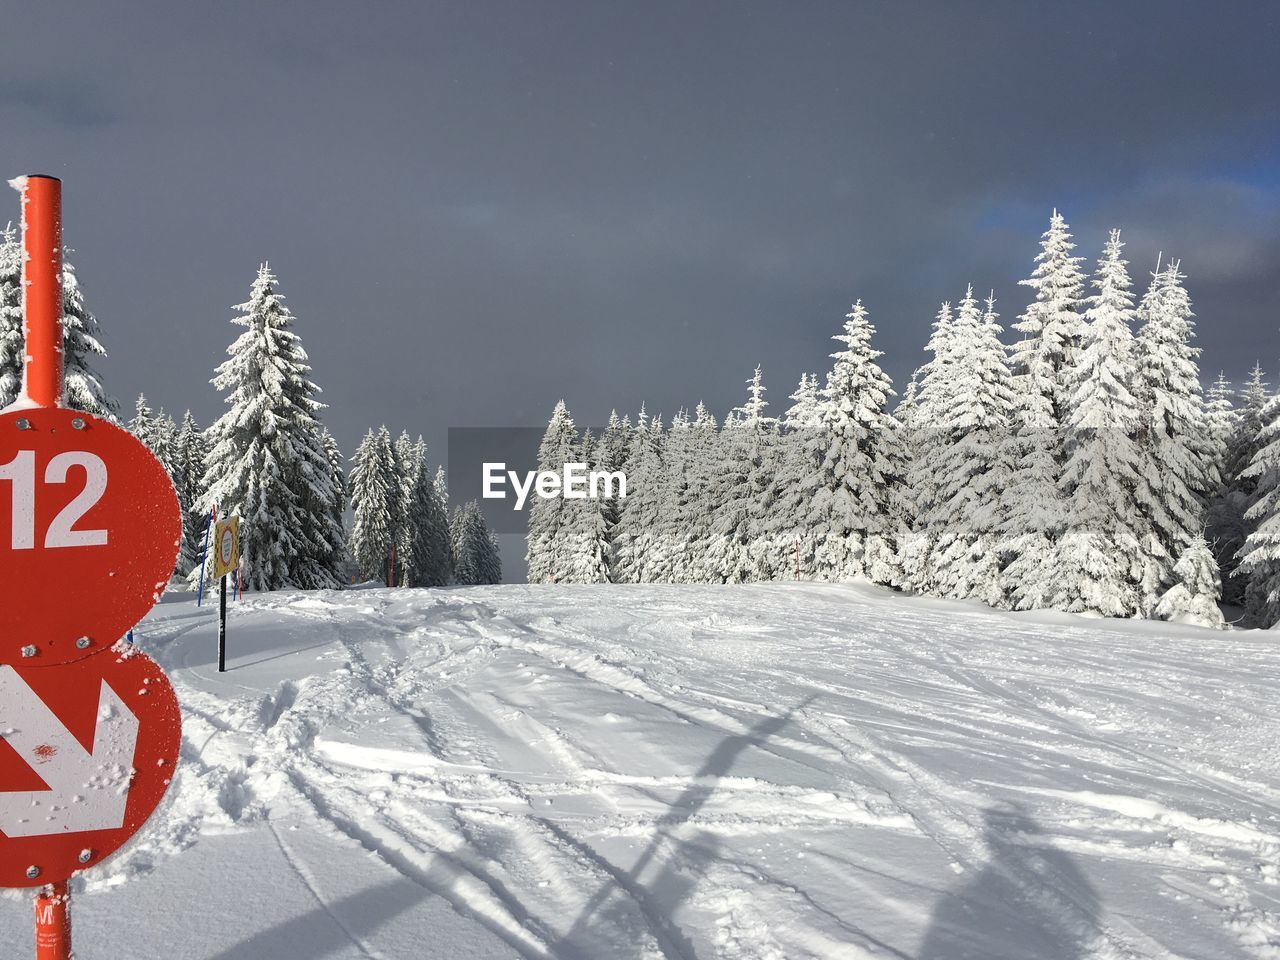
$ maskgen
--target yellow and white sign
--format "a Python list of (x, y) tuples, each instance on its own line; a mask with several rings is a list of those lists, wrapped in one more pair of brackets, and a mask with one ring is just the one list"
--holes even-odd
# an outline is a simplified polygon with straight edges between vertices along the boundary
[(232, 574), (238, 569), (240, 562), (240, 553), (239, 516), (231, 516), (217, 522), (214, 533), (213, 578), (218, 579), (228, 574)]

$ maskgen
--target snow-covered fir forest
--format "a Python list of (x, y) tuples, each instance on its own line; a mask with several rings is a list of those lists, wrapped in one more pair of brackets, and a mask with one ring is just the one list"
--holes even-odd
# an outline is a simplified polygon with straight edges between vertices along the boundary
[(1280, 619), (1280, 400), (1269, 391), (1260, 366), (1239, 390), (1220, 376), (1205, 390), (1201, 383), (1191, 301), (1178, 260), (1159, 262), (1139, 300), (1118, 230), (1112, 231), (1091, 272), (1076, 254), (1068, 224), (1055, 210), (1026, 284), (1035, 294), (1006, 343), (993, 295), (980, 299), (971, 286), (958, 301), (940, 305), (922, 364), (899, 397), (879, 364), (871, 317), (859, 300), (847, 316), (826, 376), (803, 374), (782, 417), (771, 417), (760, 367), (748, 381), (746, 400), (720, 423), (702, 404), (672, 416), (612, 417), (600, 436), (578, 431), (564, 401), (556, 405), (539, 450), (541, 470), (576, 461), (627, 474), (628, 497), (610, 500), (536, 500), (531, 510), (527, 557), (531, 582), (716, 583), (796, 579), (830, 581), (861, 578), (909, 591), (1015, 609), (1039, 609), (1223, 625), (1222, 601), (1247, 625), (1272, 626)]
[[(599, 437), (577, 429), (564, 401), (556, 405), (538, 453), (542, 470), (577, 461), (627, 474), (629, 496), (607, 500), (533, 499), (530, 508), (528, 555), (530, 582), (699, 583), (863, 578), (899, 589), (1017, 609), (1045, 609), (1223, 625), (1220, 603), (1243, 625), (1270, 626), (1280, 621), (1280, 406), (1259, 365), (1239, 388), (1221, 376), (1202, 387), (1192, 307), (1179, 261), (1158, 263), (1139, 299), (1116, 230), (1089, 271), (1062, 216), (1055, 212), (1026, 281), (1034, 296), (1005, 339), (993, 295), (980, 298), (972, 288), (939, 308), (922, 364), (899, 396), (879, 364), (871, 316), (860, 301), (848, 313), (826, 378), (804, 373), (782, 416), (772, 416), (760, 367), (747, 382), (746, 400), (720, 423), (703, 404), (672, 416), (612, 417)], [(212, 380), (228, 409), (205, 429), (187, 412), (178, 422), (140, 397), (127, 425), (169, 468), (186, 522), (177, 575), (195, 583), (211, 510), (242, 516), (245, 589), (320, 588), (360, 579), (415, 586), (497, 583), (502, 579), (497, 541), (474, 502), (450, 507), (443, 467), (431, 468), (423, 439), (370, 429), (349, 461), (322, 422), (323, 403), (275, 276), (264, 264), (232, 321), (242, 329)], [(69, 259), (63, 275), (67, 405), (117, 421), (121, 410), (93, 368), (106, 351)], [(14, 401), (22, 384), (21, 250), (14, 230), (0, 237), (0, 407)]]
[[(501, 567), (497, 543), (474, 501), (449, 510), (444, 470), (430, 470), (425, 442), (403, 434), (393, 442), (386, 427), (367, 433), (348, 466), (333, 436), (322, 423), (318, 387), (311, 380), (307, 356), (273, 274), (264, 263), (232, 322), (245, 329), (228, 348), (228, 359), (217, 368), (212, 383), (223, 395), (228, 409), (216, 422), (202, 430), (188, 410), (179, 423), (162, 410), (153, 411), (141, 395), (127, 426), (164, 464), (174, 483), (185, 521), (176, 575), (198, 583), (208, 525), (215, 506), (220, 514), (241, 516), (242, 588), (253, 590), (333, 587), (357, 578), (408, 586), (500, 583)], [(97, 322), (87, 309), (69, 258), (63, 270), (65, 398), (67, 405), (119, 423), (119, 404), (105, 389), (92, 364), (106, 354)], [(10, 228), (0, 241), (0, 409), (15, 401), (21, 388), (23, 356), (21, 289), (22, 252), (17, 234)]]

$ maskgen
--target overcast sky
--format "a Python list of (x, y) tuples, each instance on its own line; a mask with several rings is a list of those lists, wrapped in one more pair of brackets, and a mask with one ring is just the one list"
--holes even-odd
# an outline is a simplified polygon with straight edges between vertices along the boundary
[(1109, 227), (1122, 226), (1134, 276), (1144, 283), (1158, 253), (1181, 258), (1198, 315), (1204, 369), (1239, 378), (1257, 359), (1280, 380), (1280, 68), (1275, 3), (805, 2), (416, 2), (398, 3), (12, 4), (6, 11), (0, 71), (0, 142), (7, 176), (43, 171), (64, 178), (65, 238), (112, 357), (100, 365), (108, 386), (128, 408), (139, 391), (176, 413), (189, 406), (203, 423), (222, 410), (208, 379), (236, 331), (227, 323), (263, 259), (275, 268), (330, 408), (327, 419), (347, 451), (369, 424), (423, 432), (441, 456), (447, 427), (539, 424), (562, 395), (580, 422), (602, 422), (611, 408), (667, 413), (704, 398), (718, 415), (741, 401), (751, 369), (760, 362), (777, 411), (803, 370), (825, 370), (831, 340), (854, 297), (866, 302), (896, 383), (916, 367), (938, 301), (993, 288), (1006, 323), (1026, 306), (1025, 277), (1052, 207), (1062, 209), (1091, 263)]

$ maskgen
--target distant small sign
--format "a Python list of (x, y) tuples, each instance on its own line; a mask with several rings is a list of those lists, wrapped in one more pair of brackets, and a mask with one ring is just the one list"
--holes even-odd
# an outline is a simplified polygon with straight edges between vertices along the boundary
[(231, 516), (217, 522), (215, 529), (213, 567), (213, 577), (217, 579), (235, 572), (240, 564), (239, 516)]

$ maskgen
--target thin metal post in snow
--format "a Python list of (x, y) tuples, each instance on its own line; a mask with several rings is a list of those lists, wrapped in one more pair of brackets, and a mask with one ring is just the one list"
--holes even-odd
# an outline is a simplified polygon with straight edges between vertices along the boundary
[(217, 509), (216, 503), (214, 504), (207, 524), (201, 563), (201, 572), (199, 580), (198, 590), (197, 607), (199, 608), (202, 602), (203, 588), (207, 567), (207, 561), (210, 533), (213, 525), (216, 519)]

